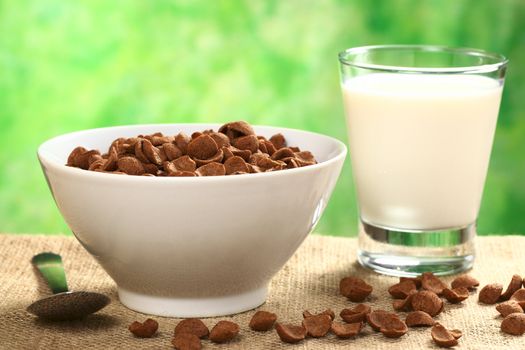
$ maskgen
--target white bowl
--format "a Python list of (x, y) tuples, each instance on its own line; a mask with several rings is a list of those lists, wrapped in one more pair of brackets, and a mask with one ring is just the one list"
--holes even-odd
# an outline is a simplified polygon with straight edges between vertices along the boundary
[(319, 163), (311, 166), (267, 173), (212, 177), (151, 177), (119, 175), (94, 172), (65, 166), (68, 155), (77, 145), (106, 151), (113, 139), (152, 133), (159, 131), (170, 136), (182, 131), (188, 134), (198, 130), (219, 129), (217, 124), (157, 124), (112, 127), (74, 132), (50, 139), (39, 147), (38, 156), (53, 196), (62, 215), (78, 240), (116, 282), (120, 301), (129, 308), (149, 314), (177, 317), (202, 317), (232, 314), (255, 308), (265, 301), (270, 280), (293, 254), (318, 221), (329, 199), (338, 178), (346, 153), (346, 146), (336, 139), (311, 132), (272, 127), (253, 127), (258, 135), (270, 136), (279, 132), (284, 134), (289, 144), (312, 151)]

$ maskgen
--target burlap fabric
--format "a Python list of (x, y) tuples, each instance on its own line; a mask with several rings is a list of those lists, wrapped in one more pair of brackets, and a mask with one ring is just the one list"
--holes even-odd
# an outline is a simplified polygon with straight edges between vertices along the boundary
[[(136, 339), (128, 332), (127, 325), (135, 320), (144, 320), (147, 316), (127, 309), (118, 301), (115, 284), (73, 238), (58, 236), (40, 236), (0, 235), (0, 349), (76, 349), (80, 348), (99, 349), (169, 349), (174, 327), (179, 320), (158, 317), (160, 333), (153, 339)], [(277, 313), (281, 321), (300, 324), (303, 310), (320, 311), (330, 307), (337, 312), (353, 304), (338, 294), (338, 282), (345, 275), (359, 275), (375, 287), (368, 302), (375, 308), (391, 309), (392, 300), (385, 290), (398, 279), (375, 274), (362, 268), (355, 263), (356, 239), (325, 237), (313, 235), (309, 237), (288, 263), (272, 281), (270, 294), (267, 303), (260, 307)], [(82, 321), (55, 323), (48, 323), (37, 320), (25, 311), (25, 307), (35, 300), (49, 292), (35, 274), (29, 262), (34, 253), (52, 251), (60, 253), (63, 257), (70, 287), (74, 290), (91, 290), (105, 293), (112, 298), (112, 303), (100, 312)], [(429, 329), (410, 329), (409, 333), (399, 339), (388, 339), (368, 328), (357, 339), (341, 340), (331, 334), (321, 339), (308, 339), (296, 345), (285, 344), (280, 342), (275, 331), (264, 333), (253, 332), (247, 326), (254, 310), (236, 316), (203, 320), (210, 328), (220, 319), (232, 319), (241, 326), (240, 336), (232, 343), (219, 346), (203, 340), (203, 348), (266, 349), (337, 349), (349, 347), (369, 349), (417, 349), (436, 348), (431, 340)], [(493, 306), (486, 306), (477, 304), (477, 295), (473, 295), (463, 303), (458, 305), (447, 304), (444, 312), (437, 317), (439, 321), (448, 327), (462, 330), (464, 335), (460, 340), (460, 349), (525, 349), (525, 337), (507, 335), (500, 332), (501, 319)], [(525, 275), (525, 266), (523, 258), (525, 250), (525, 237), (509, 236), (505, 237), (482, 237), (477, 240), (478, 258), (472, 274), (479, 279), (482, 285), (492, 282), (499, 282), (507, 286), (513, 273)]]

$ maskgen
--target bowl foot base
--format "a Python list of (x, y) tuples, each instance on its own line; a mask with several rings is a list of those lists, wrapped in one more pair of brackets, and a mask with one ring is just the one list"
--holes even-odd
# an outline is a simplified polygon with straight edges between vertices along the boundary
[(233, 295), (208, 298), (182, 298), (151, 296), (130, 291), (119, 287), (118, 292), (119, 298), (122, 304), (132, 310), (147, 314), (160, 316), (184, 318), (197, 317), (212, 317), (229, 315), (242, 312), (256, 308), (265, 302), (267, 296), (268, 288), (266, 285), (265, 287), (239, 294)]

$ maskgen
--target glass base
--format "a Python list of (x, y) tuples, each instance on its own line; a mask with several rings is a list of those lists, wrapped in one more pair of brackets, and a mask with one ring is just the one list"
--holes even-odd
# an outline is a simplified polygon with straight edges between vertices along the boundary
[(395, 276), (415, 276), (428, 271), (432, 272), (437, 275), (447, 275), (461, 272), (471, 268), (474, 260), (474, 239), (476, 235), (476, 228), (474, 223), (462, 228), (451, 229), (447, 230), (427, 231), (403, 230), (377, 226), (361, 221), (359, 229), (359, 241), (358, 260), (360, 264), (379, 273)]

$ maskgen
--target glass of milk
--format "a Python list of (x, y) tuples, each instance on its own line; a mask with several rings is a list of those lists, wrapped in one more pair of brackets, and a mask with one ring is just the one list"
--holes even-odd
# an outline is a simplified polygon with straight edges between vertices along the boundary
[(504, 56), (479, 50), (429, 46), (388, 45), (352, 48), (340, 53), (341, 84), (346, 115), (351, 159), (360, 215), (358, 260), (363, 265), (381, 273), (399, 276), (409, 276), (429, 271), (442, 275), (460, 272), (471, 267), (474, 260), (474, 239), (476, 235), (476, 223), (489, 161), (501, 98), (507, 61)]

